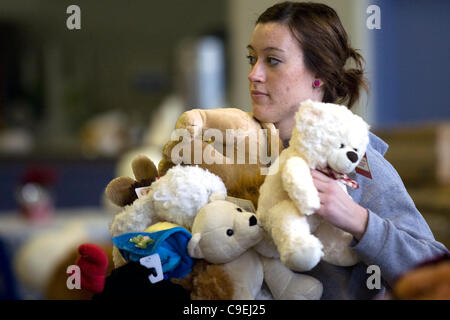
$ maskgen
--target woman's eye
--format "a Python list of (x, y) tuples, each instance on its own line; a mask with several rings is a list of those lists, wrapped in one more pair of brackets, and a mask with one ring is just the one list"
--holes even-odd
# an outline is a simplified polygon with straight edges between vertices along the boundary
[(268, 57), (267, 60), (267, 62), (271, 65), (276, 65), (282, 62), (278, 59), (272, 57)]
[(248, 55), (247, 57), (249, 64), (253, 66), (254, 65), (256, 64), (256, 58), (254, 56)]

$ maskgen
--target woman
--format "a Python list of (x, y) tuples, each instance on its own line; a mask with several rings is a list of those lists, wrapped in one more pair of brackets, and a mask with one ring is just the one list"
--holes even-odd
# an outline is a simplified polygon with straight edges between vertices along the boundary
[[(294, 116), (300, 103), (307, 99), (344, 104), (350, 108), (358, 99), (361, 87), (367, 89), (362, 68), (362, 58), (349, 44), (347, 35), (335, 11), (324, 4), (284, 2), (268, 8), (257, 20), (248, 48), (248, 57), (251, 68), (248, 78), (254, 116), (260, 121), (275, 123), (285, 146), (289, 144), (290, 135), (295, 123)], [(314, 183), (319, 192), (321, 206), (317, 213), (329, 222), (353, 235), (354, 239), (351, 246), (362, 262), (352, 267), (338, 267), (322, 262), (308, 273), (320, 280), (324, 286), (323, 299), (368, 299), (384, 292), (385, 288), (392, 286), (398, 276), (423, 261), (448, 252), (445, 246), (435, 240), (430, 229), (407, 193), (399, 176), (383, 156), (389, 146), (372, 133), (366, 155), (370, 169), (371, 178), (356, 174), (350, 177), (359, 183), (360, 188), (346, 194), (332, 179), (317, 171), (312, 171)], [(371, 264), (378, 266), (381, 273), (382, 287), (374, 289), (368, 283), (368, 268)], [(352, 58), (356, 68), (346, 69), (346, 64)]]

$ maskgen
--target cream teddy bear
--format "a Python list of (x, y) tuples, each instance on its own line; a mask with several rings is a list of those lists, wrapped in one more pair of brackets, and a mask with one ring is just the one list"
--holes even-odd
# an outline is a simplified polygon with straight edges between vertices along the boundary
[[(277, 259), (265, 258), (252, 249), (263, 237), (263, 230), (254, 214), (246, 211), (230, 201), (216, 200), (204, 206), (197, 215), (194, 221), (192, 229), (192, 237), (188, 244), (188, 252), (191, 257), (208, 260), (208, 262), (220, 265), (232, 284), (231, 295), (224, 299), (250, 299), (261, 298), (265, 296), (261, 290), (264, 279), (274, 299), (319, 299), (322, 293), (322, 284), (314, 278), (309, 276), (295, 273), (288, 269)], [(218, 296), (213, 293), (225, 290), (216, 283), (209, 282), (209, 286), (201, 285), (202, 290), (201, 295), (206, 296), (205, 291), (214, 292), (208, 296)], [(217, 278), (215, 273), (211, 273), (211, 278)]]
[[(364, 155), (369, 141), (368, 132), (369, 126), (358, 116), (354, 114), (344, 106), (307, 100), (301, 104), (295, 116), (296, 123), (292, 133), (289, 147), (283, 150), (276, 162), (272, 164), (269, 173), (260, 189), (257, 216), (268, 236), (258, 247), (259, 252), (276, 257), (279, 251), (280, 260), (289, 268), (298, 271), (308, 271), (315, 267), (321, 259), (334, 265), (347, 266), (355, 264), (358, 260), (357, 255), (348, 247), (353, 238), (350, 234), (333, 226), (314, 213), (321, 206), (318, 192), (314, 185), (310, 169), (328, 170), (334, 174), (348, 174), (354, 170)], [(341, 181), (356, 183), (343, 175)], [(345, 184), (341, 184), (342, 188), (347, 192)]]

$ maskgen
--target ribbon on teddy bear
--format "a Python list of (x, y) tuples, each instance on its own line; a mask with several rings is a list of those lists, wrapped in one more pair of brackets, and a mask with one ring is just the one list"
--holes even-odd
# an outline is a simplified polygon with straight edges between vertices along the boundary
[(336, 172), (336, 171), (329, 167), (325, 167), (327, 168), (318, 169), (316, 169), (331, 178), (339, 181), (352, 188), (353, 189), (358, 189), (359, 185), (356, 181), (349, 178), (348, 175), (341, 173)]

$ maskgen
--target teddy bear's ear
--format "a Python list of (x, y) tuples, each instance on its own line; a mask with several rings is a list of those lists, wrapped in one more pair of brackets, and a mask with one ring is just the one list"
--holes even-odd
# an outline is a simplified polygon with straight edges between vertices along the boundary
[(189, 255), (193, 258), (201, 259), (204, 258), (204, 255), (199, 245), (199, 243), (201, 239), (201, 233), (194, 233), (188, 244), (188, 251)]
[(147, 157), (143, 155), (140, 155), (133, 159), (132, 164), (132, 169), (135, 177), (137, 181), (150, 180), (154, 181), (158, 175), (158, 171), (156, 167), (152, 161)]
[(208, 203), (213, 201), (220, 200), (224, 200), (226, 199), (226, 195), (218, 192), (215, 192), (211, 194), (208, 199)]
[(134, 180), (128, 177), (119, 177), (114, 179), (108, 184), (106, 188), (105, 193), (108, 199), (115, 204), (121, 207), (131, 204), (135, 200), (137, 199), (137, 195), (131, 187), (135, 182)]

